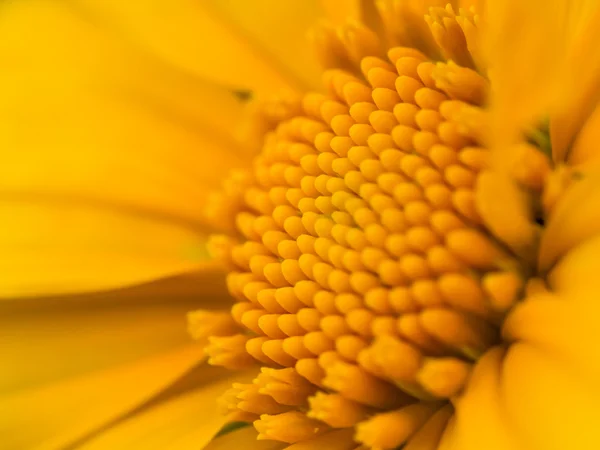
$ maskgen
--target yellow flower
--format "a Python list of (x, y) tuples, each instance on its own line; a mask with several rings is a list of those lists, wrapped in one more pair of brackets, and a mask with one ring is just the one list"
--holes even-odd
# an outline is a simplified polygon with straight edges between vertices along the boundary
[[(598, 186), (596, 156), (599, 58), (592, 56), (600, 11), (589, 2), (418, 2), (361, 2), (367, 27), (355, 21), (337, 28), (321, 26), (311, 34), (324, 70), (324, 90), (257, 104), (262, 113), (252, 126), (264, 131), (262, 145), (251, 167), (234, 172), (214, 200), (208, 216), (225, 231), (211, 240), (210, 249), (229, 267), (228, 288), (237, 301), (218, 333), (200, 327), (195, 334), (209, 339), (209, 363), (234, 369), (263, 366), (252, 383), (235, 383), (221, 398), (222, 409), (234, 420), (252, 422), (259, 440), (282, 442), (280, 448), (299, 449), (534, 449), (595, 448), (600, 445), (600, 417), (595, 410), (600, 359), (594, 325), (599, 312), (594, 272), (598, 259)], [(235, 432), (212, 443), (215, 447), (235, 439)], [(195, 312), (205, 323), (215, 315)]]
[[(2, 170), (4, 221), (5, 273), (0, 285), (3, 297), (101, 290), (212, 266), (203, 256), (208, 233), (217, 230), (207, 246), (228, 268), (227, 285), (234, 303), (218, 292), (219, 276), (208, 271), (195, 279), (196, 290), (176, 278), (182, 296), (163, 303), (156, 284), (84, 297), (6, 301), (6, 326), (11, 367), (2, 399), (8, 448), (201, 448), (221, 422), (210, 410), (217, 391), (224, 391), (219, 403), (228, 420), (253, 424), (216, 438), (207, 449), (335, 449), (549, 450), (600, 448), (597, 380), (600, 373), (600, 353), (594, 326), (599, 313), (596, 276), (600, 198), (596, 160), (600, 59), (595, 54), (599, 13), (594, 1), (434, 0), (212, 1), (153, 1), (81, 0), (68, 3), (28, 0), (0, 5), (0, 48), (3, 86), (26, 86), (4, 92), (0, 141), (8, 162)], [(240, 370), (233, 385), (224, 373), (200, 364), (199, 350), (185, 348), (170, 319), (189, 306), (189, 331), (206, 349), (210, 364)], [(312, 29), (310, 39), (323, 68), (322, 79), (303, 42), (304, 32), (320, 15), (331, 20)], [(220, 193), (207, 195), (229, 173)], [(244, 118), (240, 99), (250, 95)], [(191, 306), (190, 293), (198, 295), (197, 306)]]

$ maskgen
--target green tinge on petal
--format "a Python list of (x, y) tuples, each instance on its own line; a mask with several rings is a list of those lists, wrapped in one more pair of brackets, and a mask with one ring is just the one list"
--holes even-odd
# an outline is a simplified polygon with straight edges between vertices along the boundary
[(217, 438), (245, 427), (251, 426), (253, 424), (246, 422), (242, 422), (238, 421), (236, 422), (231, 422), (227, 424), (216, 434), (214, 438)]
[(529, 130), (526, 134), (528, 141), (537, 147), (547, 156), (552, 160), (552, 144), (550, 136), (550, 124), (548, 119), (546, 119), (538, 125), (538, 127)]

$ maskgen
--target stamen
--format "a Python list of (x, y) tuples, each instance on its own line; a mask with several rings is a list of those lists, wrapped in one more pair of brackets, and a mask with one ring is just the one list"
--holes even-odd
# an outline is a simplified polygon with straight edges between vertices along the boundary
[(473, 7), (469, 10), (461, 8), (458, 15), (455, 19), (461, 28), (466, 42), (467, 48), (477, 67), (481, 72), (485, 72), (487, 66), (482, 54), (480, 36), (478, 30), (479, 20), (479, 15), (475, 13)]
[(498, 311), (506, 311), (510, 309), (520, 297), (524, 286), (523, 278), (517, 273), (510, 271), (503, 272), (491, 273), (485, 276), (482, 281), (482, 285), (488, 296), (489, 301), (492, 307)]
[(483, 105), (487, 91), (489, 90), (489, 83), (478, 73), (471, 69), (459, 66), (452, 61), (446, 63), (441, 62), (437, 63), (432, 75), (435, 80), (436, 87), (446, 93), (451, 99), (460, 100), (475, 105), (479, 106)]
[(342, 336), (336, 340), (335, 345), (336, 350), (341, 356), (347, 360), (352, 361), (357, 361), (359, 353), (366, 348), (367, 344), (365, 340), (359, 337), (352, 335), (346, 335)]
[(230, 336), (236, 332), (237, 326), (230, 313), (224, 312), (219, 312), (203, 310), (198, 310), (188, 313), (187, 317), (188, 325), (188, 330), (193, 339), (198, 340), (204, 340), (210, 336)]
[(413, 381), (416, 374), (421, 364), (422, 355), (419, 351), (410, 345), (402, 341), (391, 336), (381, 336), (376, 338), (375, 342), (370, 346), (370, 351), (374, 362), (379, 365), (387, 377), (394, 380)]
[(459, 133), (472, 139), (477, 143), (481, 145), (486, 145), (489, 138), (490, 131), (489, 118), (488, 114), (482, 109), (457, 100), (450, 100), (440, 104), (440, 113), (444, 118), (453, 123), (457, 124), (457, 129)]
[(271, 397), (280, 404), (297, 406), (304, 405), (308, 397), (314, 393), (316, 388), (310, 383), (293, 368), (279, 369), (263, 368), (254, 382), (259, 388), (258, 392)]
[(324, 385), (338, 392), (348, 399), (353, 400), (364, 405), (382, 408), (388, 408), (406, 401), (408, 397), (390, 385), (369, 374), (357, 366), (341, 362), (338, 362), (325, 369), (327, 375), (323, 380)]
[(472, 277), (467, 275), (456, 273), (450, 273), (440, 277), (438, 281), (438, 288), (446, 303), (463, 311), (486, 317), (490, 316), (486, 303), (484, 299), (485, 295), (478, 281)]
[(205, 347), (205, 352), (208, 356), (208, 363), (212, 365), (216, 365), (232, 369), (239, 369), (248, 367), (254, 364), (253, 358), (246, 352), (246, 344), (248, 341), (248, 337), (237, 333), (236, 335), (223, 337), (211, 336), (208, 339), (209, 344)]
[(241, 323), (247, 328), (257, 334), (261, 334), (263, 330), (258, 323), (261, 317), (267, 314), (266, 310), (258, 309), (253, 309), (243, 313), (241, 317)]
[(499, 340), (497, 330), (484, 321), (466, 313), (461, 313), (448, 309), (436, 308), (438, 309), (428, 309), (421, 313), (419, 317), (420, 322), (424, 328), (429, 334), (447, 345), (455, 348), (460, 351), (466, 356), (470, 358), (476, 359), (486, 350)]
[(317, 358), (304, 358), (306, 359), (301, 359), (296, 363), (295, 368), (298, 373), (309, 381), (313, 384), (317, 386), (324, 387), (323, 382), (325, 375), (325, 371), (319, 364)]
[(246, 345), (246, 351), (255, 359), (269, 366), (278, 364), (267, 356), (264, 352), (263, 348), (263, 344), (269, 341), (269, 338), (261, 336), (253, 338), (247, 340)]
[(286, 352), (283, 347), (283, 340), (279, 339), (271, 339), (266, 341), (262, 345), (262, 352), (269, 358), (276, 363), (284, 367), (289, 367), (295, 364), (296, 358)]
[(237, 397), (241, 390), (236, 386), (229, 389), (217, 399), (217, 404), (221, 413), (222, 414), (228, 416), (229, 421), (251, 422), (258, 419), (259, 415), (253, 412), (243, 411), (238, 408), (239, 399)]
[(358, 403), (352, 401), (339, 394), (327, 394), (320, 392), (309, 399), (310, 410), (307, 414), (308, 417), (320, 420), (335, 428), (340, 428), (351, 427), (365, 418), (369, 414), (370, 409)]
[(441, 407), (441, 403), (416, 403), (391, 412), (379, 414), (364, 422), (358, 424), (355, 438), (368, 446), (376, 448), (391, 449), (396, 448), (406, 442), (420, 427), (424, 425), (431, 416)]
[(282, 343), (282, 347), (285, 352), (293, 358), (297, 360), (314, 356), (313, 352), (308, 349), (305, 344), (304, 336), (295, 336), (284, 339)]
[(330, 351), (334, 349), (334, 340), (328, 337), (325, 333), (319, 331), (317, 332), (311, 332), (305, 335), (304, 340), (304, 344), (309, 351), (315, 355), (319, 355), (325, 352)]
[(328, 431), (329, 427), (319, 421), (309, 418), (304, 414), (298, 411), (292, 411), (274, 415), (262, 414), (259, 419), (253, 423), (259, 433), (257, 437), (258, 440), (276, 440), (292, 444), (313, 438)]
[(474, 65), (469, 49), (467, 47), (467, 42), (462, 29), (457, 21), (452, 7), (449, 3), (446, 8), (436, 7), (429, 8), (429, 14), (425, 15), (425, 19), (431, 30), (433, 37), (447, 59), (453, 60), (466, 67), (473, 67)]
[(374, 32), (359, 23), (351, 23), (346, 25), (339, 30), (340, 38), (345, 46), (350, 61), (356, 65), (360, 65), (362, 59), (371, 56), (377, 56), (381, 54), (380, 45), (379, 40)]
[(462, 390), (466, 383), (472, 369), (472, 365), (456, 358), (427, 358), (424, 361), (417, 375), (417, 380), (427, 391), (436, 396), (442, 398), (450, 398), (455, 396)]
[(419, 320), (418, 314), (402, 314), (397, 321), (397, 327), (400, 335), (407, 343), (412, 345), (421, 350), (422, 353), (433, 355), (443, 355), (448, 350), (442, 344), (427, 333)]
[(492, 241), (480, 232), (474, 229), (463, 229), (451, 231), (446, 237), (446, 244), (451, 252), (463, 261), (472, 267), (480, 269), (492, 269), (509, 265), (513, 262), (513, 258)]
[(237, 390), (235, 408), (244, 412), (256, 414), (278, 414), (291, 409), (278, 402), (274, 399), (266, 395), (262, 395), (259, 391), (258, 385), (235, 383), (231, 386), (233, 390)]

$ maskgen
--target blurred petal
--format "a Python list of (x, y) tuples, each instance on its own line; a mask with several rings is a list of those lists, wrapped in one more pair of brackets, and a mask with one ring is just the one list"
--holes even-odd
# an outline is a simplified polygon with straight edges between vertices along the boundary
[(568, 252), (561, 258), (548, 275), (548, 283), (552, 290), (557, 292), (573, 294), (573, 299), (577, 302), (584, 299), (589, 300), (589, 296), (585, 295), (581, 296), (575, 294), (579, 293), (600, 292), (600, 277), (598, 277), (598, 266), (600, 263), (600, 234), (586, 240)]
[[(516, 342), (509, 349), (503, 368), (502, 388), (504, 408), (510, 415), (510, 419), (519, 435), (523, 437), (528, 449), (537, 450), (558, 450), (566, 448), (594, 449), (600, 447), (600, 417), (598, 410), (600, 391), (598, 384), (600, 354), (597, 343), (597, 319), (600, 309), (597, 290), (575, 295), (548, 296), (528, 299), (511, 313), (505, 324), (504, 333), (507, 338)], [(587, 296), (586, 301), (581, 301), (580, 296)]]
[[(223, 17), (238, 34), (240, 39), (253, 45), (261, 55), (269, 61), (274, 69), (296, 86), (304, 89), (319, 89), (321, 85), (321, 70), (313, 53), (312, 47), (307, 43), (307, 32), (324, 14), (320, 0), (252, 0), (204, 0), (218, 13), (218, 17)], [(222, 51), (234, 59), (238, 59), (234, 53)], [(268, 86), (268, 92), (273, 92), (275, 86)]]
[(252, 376), (245, 373), (236, 373), (220, 368), (205, 366), (203, 370), (210, 374), (204, 381), (196, 379), (194, 383), (187, 383), (189, 390), (162, 401), (155, 405), (151, 405), (138, 412), (127, 417), (85, 440), (78, 448), (85, 450), (126, 450), (130, 449), (159, 450), (167, 449), (176, 450), (197, 450), (206, 445), (226, 422), (226, 417), (218, 412), (216, 399), (234, 382), (249, 382)]
[(458, 8), (468, 9), (473, 8), (479, 13), (483, 11), (485, 6), (487, 2), (486, 0), (458, 0)]
[(539, 231), (532, 216), (532, 210), (529, 199), (510, 176), (494, 171), (487, 171), (480, 174), (477, 181), (476, 199), (479, 212), (489, 230), (512, 249), (515, 253), (525, 259), (535, 259), (536, 252), (539, 236)]
[[(589, 117), (581, 127), (571, 148), (568, 153), (568, 164), (574, 166), (583, 166), (597, 163), (600, 159), (600, 148), (597, 146), (600, 141), (600, 103), (598, 103)], [(569, 115), (569, 120), (573, 116)], [(558, 120), (556, 127), (560, 122)]]
[[(597, 319), (600, 309), (597, 299), (599, 291), (588, 288), (588, 292), (578, 291), (565, 291), (558, 294), (532, 297), (521, 304), (508, 316), (503, 328), (503, 335), (510, 341), (516, 341), (534, 347), (566, 367), (583, 382), (595, 384), (600, 376), (600, 350), (597, 344)], [(598, 390), (598, 385), (591, 388)], [(595, 261), (600, 260), (600, 254)]]
[(121, 211), (117, 209), (45, 198), (40, 195), (29, 201), (0, 201), (0, 219), (3, 223), (0, 239), (0, 246), (3, 250), (0, 259), (0, 268), (3, 274), (0, 284), (0, 298), (9, 299), (24, 295), (49, 294), (108, 289), (198, 269), (209, 265), (201, 260), (208, 258), (204, 249), (205, 238), (194, 231), (171, 221), (125, 210)]
[(557, 59), (565, 54), (562, 50), (564, 35), (561, 25), (564, 17), (562, 13), (567, 7), (567, 0), (532, 0), (524, 1), (498, 0), (485, 2), (485, 24), (483, 28), (484, 50), (490, 70), (489, 75), (492, 81), (492, 87), (490, 103), (492, 112), (493, 140), (496, 145), (501, 146), (514, 142), (524, 127), (531, 126), (533, 120), (540, 119), (552, 102), (552, 96), (556, 93), (558, 80)]
[(562, 196), (554, 208), (542, 235), (538, 262), (540, 271), (546, 272), (567, 252), (600, 232), (600, 180), (595, 173), (586, 174), (583, 179), (574, 182)]
[(2, 278), (0, 297), (110, 288), (197, 268), (204, 257), (205, 234), (201, 206), (211, 188), (218, 185), (229, 168), (240, 165), (248, 158), (234, 145), (230, 125), (239, 115), (241, 106), (232, 94), (159, 62), (114, 36), (99, 25), (85, 20), (63, 2), (29, 0), (1, 4), (0, 20), (0, 146), (3, 162), (0, 171), (0, 215), (5, 225), (0, 233)]
[(560, 18), (568, 24), (565, 39), (568, 43), (566, 60), (561, 63), (562, 76), (560, 94), (551, 113), (550, 122), (550, 131), (554, 161), (562, 161), (570, 159), (569, 151), (578, 133), (594, 110), (600, 99), (600, 86), (598, 82), (600, 75), (600, 56), (597, 51), (597, 44), (600, 38), (600, 30), (598, 26), (600, 19), (600, 7), (596, 0), (579, 0), (569, 2), (569, 14), (566, 18)]
[(38, 449), (61, 449), (132, 410), (147, 401), (170, 385), (178, 378), (198, 364), (201, 353), (197, 346), (188, 346), (165, 352), (143, 360), (68, 380), (3, 397), (0, 401), (2, 405), (2, 412), (0, 416), (0, 427), (2, 434), (3, 448), (7, 450)]
[(347, 23), (349, 19), (354, 20), (359, 20), (376, 31), (376, 26), (381, 26), (378, 12), (376, 6), (376, 1), (372, 0), (320, 0), (325, 13), (326, 17), (335, 24), (339, 25), (343, 25)]
[[(466, 450), (478, 448), (477, 442), (486, 442), (486, 448), (494, 449), (561, 450), (565, 448), (595, 449), (600, 445), (600, 418), (597, 407), (600, 396), (600, 389), (597, 382), (600, 372), (600, 354), (597, 343), (597, 318), (600, 313), (599, 293), (588, 285), (586, 290), (575, 286), (570, 290), (563, 289), (560, 295), (548, 294), (528, 298), (512, 310), (503, 325), (503, 336), (510, 345), (505, 354), (498, 348), (489, 352), (478, 362), (464, 395), (454, 401), (456, 409), (456, 420), (453, 427), (448, 430), (441, 446), (444, 450)], [(592, 262), (597, 265), (600, 254)]]
[(564, 362), (530, 345), (516, 344), (509, 350), (503, 370), (503, 387), (505, 408), (510, 414), (511, 420), (526, 444), (526, 448), (532, 450), (560, 450), (566, 448), (591, 449), (600, 448), (600, 416), (598, 412), (598, 404), (600, 397), (596, 378), (593, 384), (582, 383), (581, 378)]
[(349, 19), (359, 20), (362, 16), (362, 10), (365, 5), (371, 3), (374, 7), (375, 1), (353, 0), (321, 0), (321, 3), (327, 18), (337, 25), (343, 25)]
[(250, 2), (243, 0), (175, 0), (167, 2), (160, 0), (149, 0), (142, 2), (124, 2), (117, 0), (74, 0), (75, 4), (88, 11), (93, 18), (111, 25), (114, 29), (152, 53), (191, 73), (234, 88), (244, 88), (266, 92), (280, 89), (313, 87), (319, 79), (316, 63), (305, 40), (306, 31), (322, 13), (317, 0), (259, 0)]
[(498, 346), (489, 350), (477, 363), (469, 381), (466, 390), (457, 400), (453, 401), (456, 411), (455, 420), (451, 428), (443, 436), (439, 446), (445, 450), (480, 450), (483, 442), (486, 450), (526, 450), (517, 441), (509, 425), (507, 413), (501, 405), (500, 380), (504, 354), (504, 350)]
[[(196, 275), (189, 275), (117, 291), (71, 297), (22, 299), (17, 302), (0, 302), (0, 351), (3, 369), (0, 379), (0, 395), (41, 388), (46, 385), (75, 377), (83, 377), (95, 371), (104, 370), (157, 354), (170, 351), (189, 344), (190, 338), (186, 331), (185, 313), (200, 306), (206, 309), (228, 309), (230, 302), (225, 293), (224, 278), (213, 272)], [(198, 348), (197, 357), (202, 357)]]
[(538, 0), (523, 2), (507, 0), (485, 2), (486, 19), (483, 37), (493, 86), (490, 103), (492, 107), (494, 140), (500, 146), (515, 140), (519, 134), (543, 120), (550, 110), (550, 129), (553, 159), (557, 161), (564, 161), (576, 135), (600, 98), (600, 90), (597, 82), (600, 71), (600, 58), (595, 50), (599, 35), (597, 24), (600, 17), (600, 9), (596, 0)]

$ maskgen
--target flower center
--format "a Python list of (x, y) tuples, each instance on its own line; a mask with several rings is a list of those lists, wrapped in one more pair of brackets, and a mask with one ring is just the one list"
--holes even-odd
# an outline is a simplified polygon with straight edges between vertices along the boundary
[[(264, 367), (252, 384), (236, 384), (222, 398), (224, 410), (237, 420), (253, 421), (260, 437), (291, 443), (305, 441), (320, 449), (345, 441), (351, 450), (353, 439), (369, 447), (392, 449), (420, 436), (436, 436), (436, 428), (422, 426), (434, 422), (441, 430), (453, 411), (448, 400), (461, 392), (475, 362), (490, 347), (501, 343), (500, 328), (505, 316), (526, 289), (535, 289), (533, 238), (524, 242), (513, 239), (492, 207), (481, 208), (480, 192), (500, 192), (496, 209), (506, 206), (509, 221), (512, 210), (522, 208), (532, 221), (514, 220), (514, 227), (525, 227), (531, 237), (536, 235), (535, 219), (543, 209), (539, 179), (548, 171), (545, 157), (533, 144), (520, 144), (521, 160), (533, 161), (516, 171), (524, 192), (503, 191), (502, 182), (486, 172), (492, 162), (485, 146), (485, 102), (489, 81), (475, 70), (450, 62), (436, 63), (414, 48), (394, 47), (385, 58), (364, 57), (359, 64), (362, 74), (330, 69), (324, 77), (327, 94), (308, 94), (300, 101), (271, 106), (272, 129), (265, 134), (263, 146), (251, 169), (233, 174), (212, 210), (213, 217), (229, 234), (212, 239), (212, 251), (229, 265), (228, 288), (237, 301), (231, 311), (232, 322), (220, 314), (195, 315), (194, 326), (211, 335), (207, 349), (210, 363), (236, 369), (256, 364)], [(472, 63), (463, 41), (462, 47), (445, 45), (467, 64)]]

